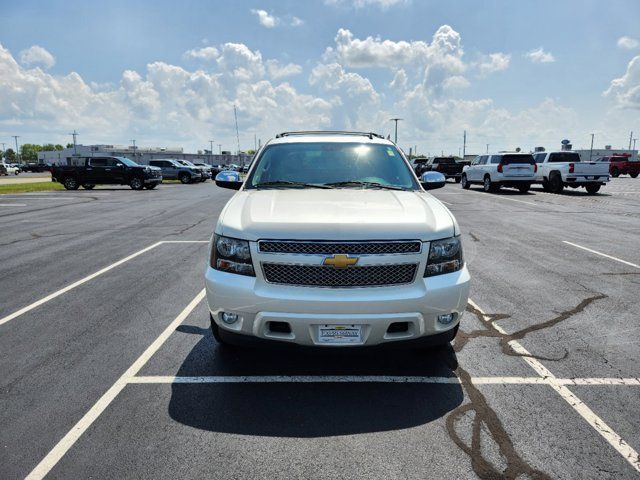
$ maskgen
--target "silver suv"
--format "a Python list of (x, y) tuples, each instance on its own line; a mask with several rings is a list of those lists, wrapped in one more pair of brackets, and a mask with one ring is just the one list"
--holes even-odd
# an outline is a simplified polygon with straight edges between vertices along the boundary
[(161, 168), (163, 180), (179, 180), (184, 184), (202, 181), (203, 172), (199, 168), (194, 166), (192, 167), (183, 165), (172, 159), (163, 159), (159, 160), (153, 160), (149, 161), (149, 165)]

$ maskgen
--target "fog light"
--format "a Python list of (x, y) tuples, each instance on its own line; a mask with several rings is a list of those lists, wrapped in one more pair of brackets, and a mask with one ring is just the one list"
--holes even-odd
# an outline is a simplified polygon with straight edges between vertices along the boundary
[(235, 323), (238, 319), (238, 315), (234, 313), (224, 312), (221, 315), (221, 317), (222, 321), (227, 324), (231, 324)]
[(438, 322), (445, 325), (450, 324), (455, 318), (455, 313), (448, 313), (450, 314), (439, 315), (437, 318)]

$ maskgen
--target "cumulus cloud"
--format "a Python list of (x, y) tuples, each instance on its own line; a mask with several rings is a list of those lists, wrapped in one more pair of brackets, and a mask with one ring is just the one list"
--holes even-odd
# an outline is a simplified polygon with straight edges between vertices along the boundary
[(533, 63), (550, 63), (555, 62), (554, 56), (549, 52), (544, 51), (543, 47), (539, 47), (528, 52), (524, 55)]
[(27, 49), (22, 50), (19, 55), (20, 61), (24, 66), (40, 66), (46, 69), (50, 68), (55, 65), (55, 58), (52, 54), (42, 47), (37, 45), (34, 45)]
[(304, 21), (301, 19), (295, 16), (294, 16), (291, 18), (290, 25), (294, 27), (298, 27), (304, 25)]
[(409, 0), (325, 0), (325, 4), (333, 6), (346, 6), (359, 9), (367, 7), (377, 7), (383, 10), (386, 10), (392, 7), (407, 5), (412, 2)]
[(627, 65), (627, 69), (624, 75), (611, 81), (609, 88), (604, 93), (604, 95), (614, 99), (618, 106), (623, 108), (640, 109), (640, 54), (631, 60)]
[(395, 74), (393, 80), (391, 81), (389, 86), (393, 89), (401, 90), (405, 89), (408, 83), (408, 77), (404, 69), (399, 69)]
[(202, 48), (196, 49), (192, 49), (185, 52), (184, 57), (188, 59), (211, 60), (215, 60), (219, 55), (219, 50), (212, 46), (208, 46)]
[(485, 76), (495, 72), (506, 70), (510, 64), (511, 55), (498, 52), (486, 55), (482, 55), (480, 60), (477, 65), (480, 76)]
[(276, 60), (267, 60), (265, 63), (267, 70), (269, 76), (274, 80), (278, 80), (292, 76), (302, 73), (302, 67), (299, 65), (293, 63), (283, 64)]
[(640, 41), (634, 38), (627, 36), (621, 36), (617, 41), (617, 46), (622, 49), (631, 50), (637, 49), (640, 45)]
[(264, 10), (256, 9), (252, 9), (251, 12), (252, 14), (256, 15), (260, 24), (266, 28), (273, 28), (280, 23), (280, 19)]

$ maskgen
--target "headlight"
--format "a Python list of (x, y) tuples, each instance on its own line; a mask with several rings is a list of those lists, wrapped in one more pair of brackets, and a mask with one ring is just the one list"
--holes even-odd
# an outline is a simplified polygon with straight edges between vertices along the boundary
[(251, 256), (250, 249), (248, 241), (231, 238), (222, 236), (214, 235), (210, 258), (210, 266), (215, 269), (222, 271), (249, 276), (255, 276)]
[(425, 270), (424, 277), (428, 277), (458, 271), (463, 267), (463, 260), (462, 247), (459, 236), (440, 240), (432, 241), (430, 244), (427, 265)]

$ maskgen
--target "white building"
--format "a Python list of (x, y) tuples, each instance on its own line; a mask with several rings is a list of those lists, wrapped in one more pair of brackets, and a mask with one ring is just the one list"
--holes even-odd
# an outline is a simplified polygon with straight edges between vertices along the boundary
[(631, 161), (638, 161), (638, 150), (617, 149), (613, 149), (609, 146), (607, 146), (603, 149), (594, 149), (592, 150), (588, 149), (572, 150), (580, 155), (582, 162), (587, 162), (591, 160), (595, 160), (606, 156), (617, 155), (629, 155)]

